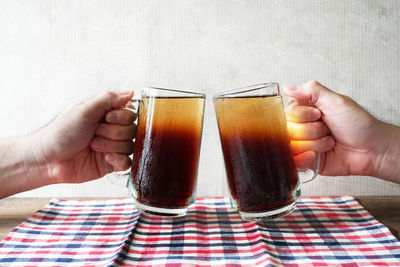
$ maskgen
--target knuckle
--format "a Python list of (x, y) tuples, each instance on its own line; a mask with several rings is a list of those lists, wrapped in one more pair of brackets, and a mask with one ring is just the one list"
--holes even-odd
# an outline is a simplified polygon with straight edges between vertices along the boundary
[(313, 88), (314, 87), (319, 87), (321, 85), (318, 81), (314, 80), (312, 80), (308, 82), (305, 84)]
[(112, 98), (116, 96), (116, 93), (115, 93), (111, 91), (105, 91), (101, 94), (106, 98)]

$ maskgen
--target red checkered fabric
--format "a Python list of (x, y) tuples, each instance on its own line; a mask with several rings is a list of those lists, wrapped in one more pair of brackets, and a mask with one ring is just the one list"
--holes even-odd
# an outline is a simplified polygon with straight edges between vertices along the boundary
[(352, 196), (304, 198), (299, 199), (296, 210), (292, 214), (282, 218), (273, 220), (262, 226), (241, 219), (239, 215), (231, 209), (227, 198), (199, 198), (185, 217), (167, 218), (139, 214), (135, 208), (131, 199), (124, 199), (93, 201), (77, 201), (53, 199), (44, 207), (14, 229), (9, 234), (0, 244), (0, 266), (194, 266), (231, 266), (235, 265), (262, 266), (400, 266), (400, 243), (389, 231), (386, 227), (374, 219)]

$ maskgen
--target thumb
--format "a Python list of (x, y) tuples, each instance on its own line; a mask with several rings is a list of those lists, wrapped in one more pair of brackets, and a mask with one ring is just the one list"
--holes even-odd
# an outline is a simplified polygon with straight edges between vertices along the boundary
[(94, 122), (98, 122), (108, 111), (122, 107), (133, 97), (134, 91), (130, 90), (131, 91), (124, 91), (116, 93), (116, 92), (107, 91), (100, 94), (86, 102), (82, 106), (84, 109), (84, 116), (88, 119)]
[(317, 82), (318, 81), (310, 81), (299, 86), (290, 86), (284, 87), (284, 91), (287, 96), (293, 97), (299, 100), (304, 101), (316, 107), (324, 113), (328, 113), (331, 111), (333, 111), (345, 100), (343, 95), (338, 94)]

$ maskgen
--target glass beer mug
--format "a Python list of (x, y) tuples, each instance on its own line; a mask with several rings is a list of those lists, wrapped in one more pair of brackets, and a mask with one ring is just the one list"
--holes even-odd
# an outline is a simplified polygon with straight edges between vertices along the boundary
[(286, 215), (293, 211), (296, 201), (300, 196), (300, 182), (306, 182), (315, 178), (318, 174), (320, 162), (319, 153), (312, 165), (300, 170), (296, 168), (290, 147), (290, 143), (282, 98), (280, 94), (278, 83), (267, 83), (242, 88), (215, 95), (213, 100), (215, 109), (225, 164), (226, 172), (230, 193), (231, 206), (238, 211), (243, 219), (255, 221), (262, 221)]
[(130, 172), (116, 175), (128, 179), (127, 184), (130, 196), (134, 199), (136, 208), (142, 212), (164, 216), (182, 216), (186, 214), (188, 206), (194, 203), (197, 178), (197, 173), (202, 133), (205, 95), (198, 93), (158, 88), (144, 88), (140, 98), (135, 101), (138, 102), (138, 115), (137, 130), (132, 165)]

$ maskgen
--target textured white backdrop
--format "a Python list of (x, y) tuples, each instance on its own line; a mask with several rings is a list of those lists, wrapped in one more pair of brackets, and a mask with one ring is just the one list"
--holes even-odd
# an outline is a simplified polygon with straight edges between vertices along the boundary
[[(242, 0), (220, 1), (211, 0), (159, 1), (54, 1), (50, 0), (26, 1), (2, 0), (0, 4), (0, 106), (1, 138), (31, 133), (46, 124), (68, 104), (90, 97), (104, 90), (115, 90), (153, 86), (201, 91), (208, 95), (199, 173), (198, 196), (218, 196), (227, 194), (224, 169), (211, 98), (216, 92), (262, 82), (277, 81), (283, 84), (296, 84), (314, 79), (341, 93), (347, 94), (383, 120), (400, 125), (400, 1), (326, 1), (292, 0), (246, 1)], [(400, 195), (400, 186), (368, 177), (321, 177), (303, 186), (303, 195)], [(97, 181), (79, 185), (55, 185), (24, 193), (19, 196), (126, 196), (126, 190), (110, 184), (105, 178)]]

